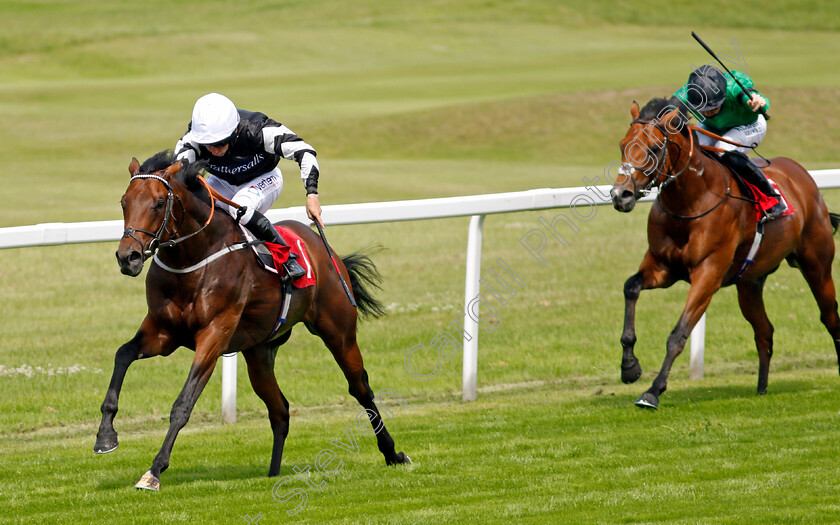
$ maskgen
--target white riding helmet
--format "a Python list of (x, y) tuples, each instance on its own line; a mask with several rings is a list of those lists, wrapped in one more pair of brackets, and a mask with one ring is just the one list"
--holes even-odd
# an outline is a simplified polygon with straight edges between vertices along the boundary
[(210, 93), (199, 98), (195, 104), (192, 115), (190, 134), (190, 139), (200, 145), (211, 145), (219, 143), (230, 137), (235, 131), (240, 119), (236, 106), (229, 98), (217, 93)]

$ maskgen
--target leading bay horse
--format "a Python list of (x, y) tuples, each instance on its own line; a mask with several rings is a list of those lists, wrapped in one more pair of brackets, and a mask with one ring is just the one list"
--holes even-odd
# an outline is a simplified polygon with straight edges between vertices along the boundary
[(736, 281), (740, 310), (753, 329), (759, 358), (758, 394), (766, 394), (769, 368), (773, 347), (773, 327), (767, 316), (762, 295), (765, 279), (786, 259), (789, 264), (800, 269), (818, 304), (821, 320), (831, 335), (840, 364), (840, 324), (831, 269), (835, 248), (833, 234), (840, 222), (840, 216), (829, 212), (811, 175), (795, 161), (782, 157), (774, 158), (764, 171), (781, 189), (796, 213), (765, 223), (763, 242), (753, 263), (744, 272), (742, 265), (753, 243), (757, 227), (756, 212), (752, 204), (736, 182), (731, 171), (712, 154), (707, 154), (697, 146), (697, 128), (688, 125), (688, 111), (675, 100), (653, 99), (640, 111), (635, 101), (631, 109), (632, 122), (621, 143), (622, 165), (611, 192), (614, 207), (621, 212), (631, 212), (637, 199), (656, 186), (660, 192), (650, 211), (647, 230), (649, 247), (637, 272), (624, 284), (625, 316), (621, 341), (623, 348), (620, 379), (627, 384), (637, 381), (643, 372), (633, 350), (636, 340), (634, 324), (636, 302), (641, 290), (668, 287), (679, 280), (689, 281), (690, 287), (684, 310), (667, 341), (666, 355), (661, 369), (650, 388), (634, 402), (640, 407), (657, 408), (660, 396), (666, 389), (668, 375), (674, 360), (681, 352), (692, 330), (705, 311), (717, 290)]
[[(114, 370), (101, 410), (102, 418), (94, 448), (95, 453), (108, 453), (119, 446), (113, 424), (123, 379), (130, 364), (139, 359), (169, 355), (182, 345), (196, 352), (185, 385), (172, 407), (168, 433), (150, 469), (135, 487), (158, 491), (161, 472), (167, 469), (175, 438), (187, 421), (221, 354), (240, 351), (246, 359), (251, 386), (265, 404), (274, 438), (268, 476), (279, 475), (284, 444), (289, 428), (289, 405), (279, 388), (273, 368), (278, 347), (289, 339), (293, 325), (302, 323), (325, 343), (347, 379), (350, 393), (366, 410), (377, 437), (377, 444), (388, 465), (410, 462), (402, 452), (396, 453), (393, 441), (380, 416), (356, 340), (357, 311), (350, 302), (327, 250), (316, 233), (301, 223), (290, 221), (280, 223), (303, 239), (317, 284), (293, 291), (286, 321), (276, 330), (283, 294), (278, 276), (260, 268), (250, 249), (243, 249), (243, 234), (227, 213), (214, 213), (214, 203), (194, 163), (182, 171), (169, 152), (161, 152), (141, 165), (134, 158), (129, 167), (130, 183), (121, 201), (126, 229), (116, 254), (122, 273), (132, 276), (139, 275), (148, 256), (156, 255), (145, 280), (148, 312), (135, 336), (116, 351)], [(345, 279), (349, 282), (361, 314), (381, 315), (384, 311), (369, 289), (377, 284), (378, 272), (368, 257), (357, 253), (335, 261)]]

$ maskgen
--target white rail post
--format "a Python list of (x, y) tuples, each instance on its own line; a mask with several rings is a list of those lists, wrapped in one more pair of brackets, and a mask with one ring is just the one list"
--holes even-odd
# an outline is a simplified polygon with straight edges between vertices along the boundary
[(222, 355), (222, 421), (226, 424), (232, 424), (236, 423), (237, 413), (236, 407), (237, 403), (237, 365), (238, 353)]
[(690, 338), (690, 380), (698, 380), (703, 378), (704, 372), (705, 328), (706, 330), (706, 313), (704, 313), (691, 333)]
[(471, 301), (479, 294), (481, 266), (482, 236), (485, 215), (473, 215), (470, 220), (466, 262), (465, 305), (463, 352), (463, 369), (462, 398), (463, 402), (475, 401), (477, 392), (478, 328), (478, 313), (479, 303), (475, 304), (474, 318), (469, 310)]

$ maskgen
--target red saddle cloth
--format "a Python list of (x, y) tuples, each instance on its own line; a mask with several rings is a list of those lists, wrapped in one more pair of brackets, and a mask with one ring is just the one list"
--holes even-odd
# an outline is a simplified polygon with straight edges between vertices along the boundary
[[(765, 216), (764, 211), (768, 210), (778, 203), (776, 198), (766, 196), (753, 185), (742, 179), (742, 180), (752, 193), (756, 203), (754, 206), (756, 213), (756, 220), (759, 221)], [(787, 210), (780, 216), (783, 217), (791, 215), (796, 211), (785, 197), (782, 191), (777, 184), (773, 180), (768, 178), (768, 180), (773, 187), (785, 201), (787, 204)]]
[(307, 273), (293, 282), (292, 285), (297, 288), (303, 288), (317, 284), (312, 266), (305, 249), (305, 244), (301, 237), (290, 230), (275, 225), (276, 229), (289, 246), (284, 246), (273, 243), (265, 243), (264, 245), (270, 252), (275, 265), (275, 269), (279, 274), (282, 270), (282, 264), (288, 260), (290, 251), (298, 255), (297, 261), (304, 269)]

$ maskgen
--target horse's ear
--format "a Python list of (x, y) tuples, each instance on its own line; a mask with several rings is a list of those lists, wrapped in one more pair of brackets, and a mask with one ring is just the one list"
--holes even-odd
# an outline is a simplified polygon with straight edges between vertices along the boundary
[(167, 176), (172, 177), (181, 169), (181, 161), (179, 160), (167, 168), (165, 172)]
[(139, 174), (140, 170), (140, 164), (136, 157), (132, 157), (132, 160), (128, 168), (130, 175), (133, 176)]
[(688, 117), (683, 114), (677, 106), (661, 118), (665, 125), (665, 129), (670, 133), (684, 133), (687, 131)]
[(635, 121), (638, 119), (640, 114), (640, 111), (638, 103), (634, 100), (630, 111), (631, 115)]

